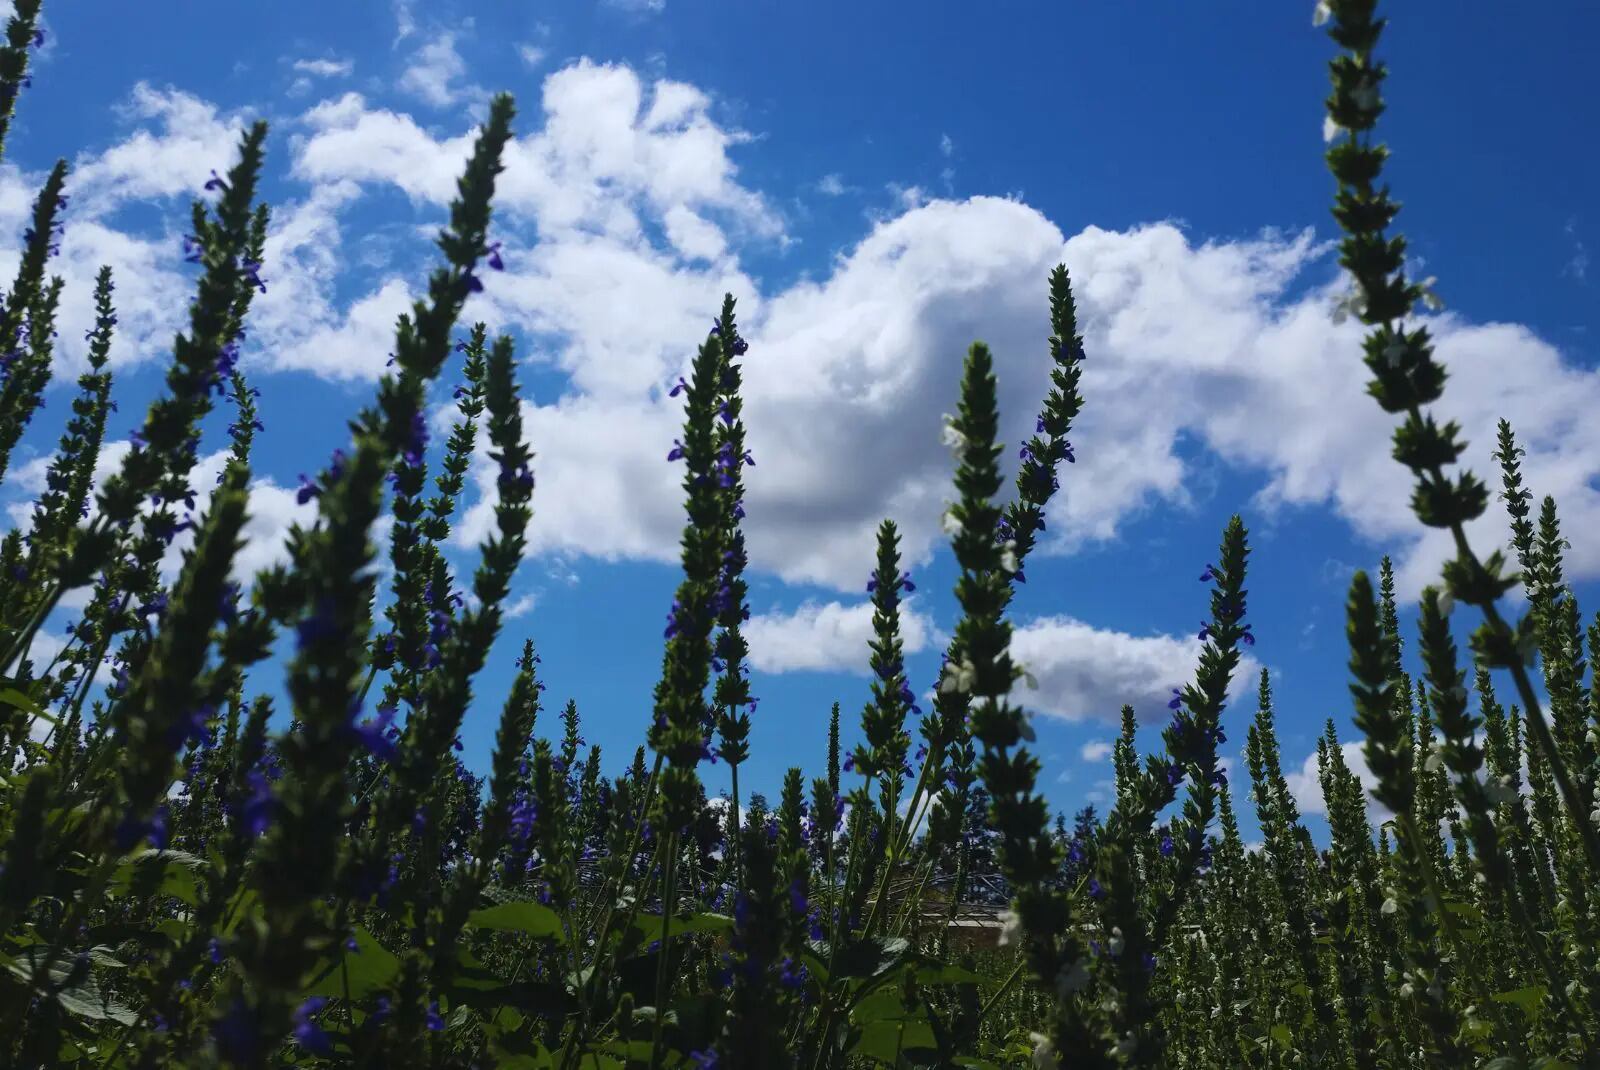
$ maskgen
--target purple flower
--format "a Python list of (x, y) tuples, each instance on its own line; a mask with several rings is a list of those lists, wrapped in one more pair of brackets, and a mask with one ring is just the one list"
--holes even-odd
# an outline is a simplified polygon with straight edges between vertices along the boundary
[(330, 604), (324, 601), (312, 615), (296, 624), (298, 646), (303, 649), (335, 634), (337, 630)]
[(1170, 857), (1174, 849), (1174, 844), (1169, 832), (1164, 831), (1161, 838), (1159, 846), (1160, 854), (1164, 857)]
[(242, 270), (249, 282), (264, 294), (267, 289), (265, 282), (260, 278), (259, 274), (262, 264), (250, 259), (244, 259), (242, 266)]
[(437, 1032), (442, 1030), (445, 1024), (439, 1013), (439, 1009), (438, 1000), (433, 1000), (429, 1007), (426, 1019), (427, 1028), (431, 1031)]
[(674, 447), (668, 454), (666, 459), (670, 462), (675, 461), (681, 458), (685, 455), (685, 449), (679, 439), (674, 439)]
[(276, 802), (269, 777), (260, 770), (251, 770), (246, 777), (246, 785), (251, 792), (244, 801), (241, 816), (245, 829), (251, 838), (257, 838), (264, 834), (270, 824)]
[(389, 735), (398, 709), (390, 703), (376, 707), (377, 719), (367, 718), (356, 724), (352, 725), (352, 729), (359, 741), (372, 755), (382, 761), (391, 761), (396, 751), (396, 747)]
[(681, 375), (677, 382), (669, 392), (669, 397), (676, 397), (682, 392), (688, 390), (688, 385)]
[(717, 1054), (712, 1050), (697, 1050), (689, 1052), (689, 1056), (694, 1062), (698, 1070), (716, 1070), (719, 1062)]
[(498, 271), (504, 270), (504, 264), (500, 252), (502, 246), (502, 242), (495, 242), (488, 246), (485, 251), (487, 255), (487, 261), (491, 269)]
[(314, 996), (306, 999), (295, 1012), (294, 1017), (295, 1027), (292, 1034), (298, 1044), (313, 1054), (327, 1055), (331, 1053), (332, 1045), (328, 1034), (311, 1019), (324, 1008), (328, 1001), (326, 997)]

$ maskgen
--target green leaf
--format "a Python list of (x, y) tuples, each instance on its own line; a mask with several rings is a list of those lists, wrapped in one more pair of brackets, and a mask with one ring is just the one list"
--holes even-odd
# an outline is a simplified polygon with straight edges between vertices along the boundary
[(1547, 989), (1540, 984), (1506, 992), (1494, 993), (1491, 998), (1497, 1002), (1515, 1004), (1531, 1022), (1537, 1021), (1542, 1010), (1543, 1002), (1547, 994)]
[(864, 997), (850, 1010), (849, 1017), (853, 1024), (863, 1026), (882, 1021), (904, 1021), (908, 1016), (903, 1003), (902, 992), (896, 987), (882, 987)]
[[(698, 913), (684, 917), (673, 917), (668, 933), (669, 940), (683, 935), (731, 932), (734, 924), (732, 917), (713, 913)], [(640, 913), (635, 919), (634, 927), (645, 940), (653, 941), (659, 939), (662, 926), (661, 914)]]
[(39, 718), (53, 725), (59, 724), (59, 719), (41, 706), (26, 694), (14, 687), (8, 687), (0, 690), (0, 702), (21, 710), (31, 715)]
[(904, 956), (909, 944), (905, 938), (854, 940), (840, 948), (833, 973), (833, 978), (869, 978), (878, 976), (893, 968)]
[(114, 1021), (122, 1025), (131, 1026), (138, 1021), (137, 1015), (129, 1008), (105, 996), (92, 979), (82, 984), (56, 993), (54, 999), (67, 1012), (82, 1018), (98, 1021)]
[(200, 883), (197, 871), (206, 864), (200, 857), (180, 851), (144, 849), (126, 856), (113, 875), (108, 888), (109, 893), (115, 896), (130, 895), (142, 898), (157, 896), (172, 896), (191, 906), (198, 905), (200, 898)]
[(399, 974), (400, 960), (385, 948), (364, 928), (357, 927), (353, 934), (359, 950), (347, 951), (341, 945), (340, 953), (324, 966), (301, 997), (319, 996), (343, 998), (347, 985), (350, 998), (360, 998), (385, 987)]
[(565, 935), (560, 916), (555, 910), (539, 902), (523, 900), (508, 902), (474, 911), (468, 916), (467, 926), (479, 929), (518, 932), (534, 937), (565, 942)]
[(849, 1053), (892, 1066), (896, 1065), (915, 1051), (933, 1051), (936, 1047), (933, 1032), (926, 1020), (914, 1016), (899, 1020), (879, 1020), (863, 1026)]

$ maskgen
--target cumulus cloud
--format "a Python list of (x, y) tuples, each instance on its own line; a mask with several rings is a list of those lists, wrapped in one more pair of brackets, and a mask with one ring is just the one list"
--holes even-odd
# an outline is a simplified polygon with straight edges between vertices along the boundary
[(235, 162), (238, 141), (249, 115), (245, 112), (222, 114), (216, 106), (175, 88), (158, 88), (141, 81), (135, 86), (128, 100), (114, 110), (125, 123), (136, 127), (126, 138), (104, 150), (80, 154), (70, 170), (66, 191), (73, 196), (68, 222), (88, 217), (99, 218), (129, 202), (199, 195), (212, 167), (222, 173)]
[(466, 72), (466, 64), (456, 47), (454, 34), (446, 32), (434, 37), (415, 51), (397, 87), (435, 108), (448, 107), (469, 94), (469, 88), (459, 84)]
[[(869, 601), (848, 605), (835, 601), (820, 603), (808, 600), (793, 612), (754, 615), (742, 631), (750, 647), (750, 664), (759, 671), (777, 673), (800, 671), (836, 671), (867, 675), (870, 670), (868, 645), (873, 636), (872, 624), (873, 606)], [(944, 642), (929, 617), (917, 610), (915, 596), (902, 601), (900, 615), (901, 638), (906, 653), (918, 653), (934, 642)]]
[[(1327, 816), (1327, 808), (1318, 776), (1318, 754), (1313, 750), (1303, 761), (1299, 769), (1285, 771), (1285, 778), (1291, 794), (1302, 814)], [(1369, 816), (1376, 822), (1387, 820), (1388, 812), (1371, 798), (1370, 791), (1378, 782), (1369, 769), (1360, 742), (1342, 742), (1340, 748), (1345, 764), (1357, 777), (1365, 792)]]
[(1113, 744), (1105, 741), (1095, 741), (1083, 744), (1080, 750), (1080, 759), (1087, 763), (1100, 763), (1109, 758), (1113, 751)]
[[(496, 225), (509, 269), (489, 275), (467, 314), (536, 342), (531, 357), (566, 374), (566, 394), (527, 407), (542, 470), (536, 547), (603, 558), (673, 559), (681, 521), (676, 480), (662, 460), (682, 420), (664, 389), (688, 367), (724, 292), (738, 296), (741, 331), (752, 345), (744, 366), (748, 440), (759, 466), (747, 474), (748, 540), (754, 568), (839, 590), (854, 588), (883, 516), (899, 522), (908, 565), (924, 564), (944, 541), (939, 527), (952, 469), (938, 442), (940, 413), (955, 408), (961, 358), (975, 338), (991, 345), (996, 361), (1008, 463), (1049, 387), (1047, 274), (1059, 262), (1070, 268), (1088, 355), (1082, 382), (1087, 404), (1073, 435), (1079, 462), (1066, 468), (1039, 554), (1060, 554), (1110, 539), (1145, 509), (1193, 505), (1200, 466), (1222, 459), (1257, 482), (1256, 511), (1327, 507), (1378, 553), (1395, 555), (1402, 596), (1415, 595), (1450, 550), (1448, 536), (1422, 530), (1408, 511), (1409, 477), (1388, 455), (1392, 422), (1364, 393), (1357, 326), (1328, 318), (1337, 283), (1328, 247), (1308, 232), (1204, 242), (1167, 223), (1065, 235), (1036, 209), (1014, 198), (931, 199), (914, 187), (821, 277), (765, 291), (740, 266), (746, 246), (793, 241), (764, 195), (740, 182), (732, 151), (752, 136), (715, 121), (712, 98), (697, 87), (582, 58), (542, 80), (543, 125), (511, 142), (498, 188)], [(471, 145), (473, 131), (439, 134), (351, 92), (305, 111), (291, 140), (292, 174), (311, 190), (276, 214), (259, 326), (272, 367), (369, 380), (381, 372), (397, 314), (426, 277), (423, 256), (346, 288), (338, 218), (372, 185), (389, 186), (441, 214)], [(117, 263), (125, 333), (116, 360), (158, 353), (183, 313), (175, 249), (114, 231), (108, 216), (122, 203), (194, 191), (196, 158), (228, 163), (243, 119), (181, 92), (139, 85), (124, 113), (140, 128), (116, 145), (77, 161), (78, 192), (61, 257), (71, 272), (62, 336), (85, 325), (93, 260)], [(1492, 476), (1493, 421), (1504, 415), (1519, 429), (1531, 489), (1559, 498), (1569, 530), (1600, 523), (1600, 376), (1520, 324), (1473, 323), (1448, 312), (1426, 318), (1452, 379), (1438, 414), (1467, 428), (1469, 466)], [(22, 219), (36, 178), (0, 165), (0, 223)], [(492, 479), (480, 456), (476, 502), (458, 533), (472, 541), (490, 521)], [(1576, 541), (1567, 565), (1579, 579), (1600, 574), (1600, 543)], [(1503, 543), (1507, 525), (1495, 512), (1468, 532), (1480, 548)], [(437, 102), (460, 87), (454, 76), (411, 86)], [(1059, 701), (1081, 707), (1095, 692), (1066, 692)], [(430, 57), (449, 70), (454, 38)]]
[[(1020, 686), (1012, 692), (1012, 700), (1042, 714), (1070, 720), (1094, 720), (1117, 724), (1123, 704), (1131, 704), (1146, 725), (1163, 721), (1172, 689), (1192, 680), (1203, 643), (1192, 636), (1136, 636), (1101, 628), (1064, 616), (1048, 616), (1021, 624), (1014, 630), (1011, 651), (1013, 658), (1027, 668), (1040, 684), (1037, 691)], [(1245, 654), (1234, 677), (1234, 693), (1259, 671), (1259, 662)]]

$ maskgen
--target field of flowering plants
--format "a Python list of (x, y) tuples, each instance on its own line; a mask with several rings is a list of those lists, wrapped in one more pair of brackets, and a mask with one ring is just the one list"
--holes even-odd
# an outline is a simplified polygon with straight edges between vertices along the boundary
[[(389, 370), (325, 466), (298, 489), (316, 521), (291, 529), (287, 562), (232, 581), (247, 519), (257, 396), (237, 365), (254, 298), (269, 286), (268, 207), (256, 198), (267, 126), (254, 123), (194, 207), (184, 248), (195, 286), (160, 395), (109, 478), (94, 479), (113, 405), (108, 356), (118, 329), (116, 278), (99, 271), (89, 361), (30, 519), (0, 542), (0, 1067), (296, 1066), (577, 1068), (1110, 1067), (1600, 1067), (1600, 680), (1583, 655), (1600, 648), (1600, 616), (1586, 627), (1564, 572), (1557, 504), (1524, 487), (1513, 427), (1499, 423), (1496, 476), (1517, 559), (1475, 550), (1464, 527), (1491, 507), (1491, 485), (1458, 468), (1462, 429), (1428, 415), (1447, 379), (1414, 309), (1438, 304), (1430, 283), (1410, 280), (1374, 130), (1384, 107), (1376, 0), (1322, 0), (1312, 15), (1334, 44), (1325, 134), (1349, 294), (1339, 312), (1364, 324), (1368, 393), (1396, 422), (1392, 457), (1415, 476), (1415, 521), (1453, 536), (1454, 554), (1410, 629), (1400, 620), (1391, 565), (1352, 577), (1346, 608), (1350, 689), (1381, 826), (1330, 722), (1316, 752), (1331, 845), (1315, 846), (1279, 759), (1270, 675), (1241, 680), (1249, 624), (1246, 525), (1234, 517), (1198, 578), (1202, 652), (1189, 683), (1173, 692), (1156, 753), (1139, 754), (1131, 706), (1114, 750), (1115, 805), (1067, 824), (1041, 796), (1024, 667), (1011, 657), (1007, 609), (1073, 452), (1084, 351), (1066, 267), (1048, 277), (1051, 383), (1011, 488), (1003, 483), (993, 354), (972, 342), (943, 437), (956, 469), (946, 521), (962, 614), (925, 713), (906, 674), (899, 608), (912, 590), (894, 520), (882, 521), (871, 571), (873, 684), (856, 748), (843, 748), (834, 704), (826, 770), (789, 769), (774, 805), (739, 784), (751, 746), (744, 486), (755, 474), (742, 415), (741, 338), (730, 294), (677, 387), (684, 420), (667, 460), (683, 468), (682, 574), (666, 625), (660, 675), (630, 768), (613, 780), (582, 738), (576, 704), (546, 708), (535, 636), (525, 641), (509, 695), (476, 693), (526, 541), (536, 492), (511, 339), (459, 321), (466, 301), (503, 262), (491, 225), (495, 187), (515, 115), (510, 96), (494, 97), (457, 185), (426, 296), (396, 323)], [(0, 300), (0, 479), (50, 384), (62, 281), (49, 270), (70, 211), (65, 161), (38, 190), (17, 273)], [(494, 520), (471, 578), (453, 575), (443, 552), (480, 437), (498, 466)], [(17, 0), (0, 53), (0, 146), (42, 40), (39, 0)], [(231, 409), (229, 459), (203, 509), (193, 485), (204, 417)], [(491, 764), (480, 777), (453, 753), (468, 708), (499, 720)], [(455, 430), (430, 458), (425, 405), (431, 386), (455, 382)], [(86, 590), (81, 614), (60, 650), (41, 654), (40, 629), (69, 594)], [(1229, 731), (1245, 735), (1248, 783), (1230, 785), (1218, 753)], [(732, 805), (714, 805), (705, 788), (711, 761), (731, 782)], [(194, 538), (170, 584), (160, 565), (181, 532)], [(1264, 843), (1247, 851), (1235, 817), (1253, 806)], [(1229, 690), (1257, 695), (1255, 714), (1223, 716)], [(1451, 614), (1473, 614), (1469, 650), (1457, 649)], [(992, 929), (962, 925), (989, 898)]]

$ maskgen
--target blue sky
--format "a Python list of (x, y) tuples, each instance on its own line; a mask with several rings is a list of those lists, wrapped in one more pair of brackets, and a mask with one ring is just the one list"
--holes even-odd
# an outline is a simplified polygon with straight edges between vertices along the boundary
[[(661, 3), (419, 4), (127, 5), (46, 5), (47, 41), (0, 165), (0, 224), (15, 234), (49, 163), (65, 155), (73, 201), (58, 269), (68, 281), (60, 372), (5, 489), (14, 522), (66, 412), (97, 265), (114, 266), (125, 333), (115, 347), (122, 440), (152, 393), (193, 285), (179, 248), (189, 201), (252, 117), (271, 122), (265, 190), (276, 221), (244, 366), (263, 395), (249, 568), (272, 560), (292, 519), (297, 474), (320, 466), (383, 369), (393, 325), (434, 264), (430, 243), (489, 93), (511, 90), (521, 111), (495, 224), (509, 263), (466, 313), (517, 337), (538, 477), (531, 554), (514, 587), (515, 608), (464, 732), (468, 763), (483, 765), (516, 648), (530, 635), (542, 653), (550, 714), (572, 696), (613, 771), (642, 739), (676, 575), (680, 474), (663, 460), (682, 417), (666, 394), (730, 290), (748, 340), (746, 410), (757, 467), (747, 472), (757, 713), (747, 782), (772, 792), (789, 764), (820, 770), (829, 704), (841, 701), (849, 731), (867, 695), (867, 579), (878, 520), (896, 519), (919, 590), (904, 619), (914, 689), (929, 689), (956, 609), (938, 514), (951, 492), (938, 415), (954, 408), (961, 358), (975, 337), (997, 350), (1006, 442), (1028, 431), (1047, 383), (1047, 273), (1059, 261), (1072, 271), (1088, 353), (1076, 455), (1015, 608), (1019, 656), (1033, 669), (1043, 787), (1060, 810), (1106, 800), (1110, 764), (1100, 754), (1124, 700), (1159, 726), (1164, 694), (1191, 675), (1205, 590), (1195, 581), (1234, 511), (1251, 528), (1253, 656), (1274, 674), (1286, 765), (1300, 775), (1325, 717), (1350, 730), (1341, 608), (1350, 570), (1394, 556), (1408, 602), (1436, 573), (1444, 549), (1409, 517), (1406, 474), (1387, 456), (1388, 420), (1363, 393), (1356, 329), (1328, 321), (1339, 281), (1320, 131), (1330, 42), (1310, 27), (1310, 3), (918, 5)], [(1600, 518), (1600, 396), (1590, 249), (1600, 243), (1600, 149), (1592, 67), (1600, 14), (1578, 1), (1519, 7), (1415, 1), (1400, 9), (1386, 40), (1392, 180), (1419, 274), (1436, 276), (1448, 310), (1431, 323), (1453, 376), (1442, 411), (1465, 424), (1473, 467), (1487, 477), (1494, 419), (1509, 417), (1525, 441), (1529, 485), (1561, 502), (1583, 604), (1594, 605), (1600, 548), (1580, 535)], [(472, 481), (456, 561), (466, 569), (491, 505)], [(1235, 767), (1254, 700), (1251, 676), (1228, 713)], [(1498, 512), (1473, 533), (1480, 548), (1506, 540)], [(434, 396), (442, 435), (453, 369)], [(221, 418), (206, 451), (224, 449)]]

